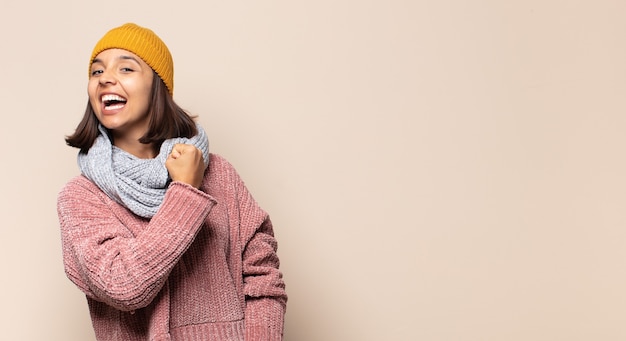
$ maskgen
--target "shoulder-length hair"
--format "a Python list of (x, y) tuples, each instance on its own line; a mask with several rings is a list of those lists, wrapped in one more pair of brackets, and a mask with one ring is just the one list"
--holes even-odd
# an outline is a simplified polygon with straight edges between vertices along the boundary
[[(145, 135), (140, 138), (139, 142), (146, 144), (155, 144), (158, 148), (166, 139), (178, 137), (183, 137), (190, 138), (194, 136), (198, 133), (193, 117), (176, 104), (163, 81), (155, 72), (151, 90), (151, 98), (150, 105), (148, 109), (149, 121), (149, 125), (148, 130)], [(83, 117), (73, 134), (66, 137), (65, 142), (72, 147), (79, 148), (81, 153), (85, 153), (91, 148), (99, 134), (98, 126), (99, 122), (88, 100)]]

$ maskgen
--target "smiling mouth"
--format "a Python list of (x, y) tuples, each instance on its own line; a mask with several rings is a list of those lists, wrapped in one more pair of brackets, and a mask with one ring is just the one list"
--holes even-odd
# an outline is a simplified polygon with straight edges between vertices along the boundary
[(126, 99), (122, 97), (117, 95), (108, 94), (102, 96), (101, 100), (104, 105), (104, 109), (107, 110), (115, 110), (124, 107), (127, 101)]

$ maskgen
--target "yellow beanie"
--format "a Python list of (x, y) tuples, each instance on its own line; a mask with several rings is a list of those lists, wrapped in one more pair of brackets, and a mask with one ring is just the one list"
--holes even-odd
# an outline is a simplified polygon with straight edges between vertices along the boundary
[(163, 41), (151, 30), (132, 23), (128, 23), (112, 29), (105, 34), (96, 45), (92, 53), (88, 68), (91, 69), (91, 65), (96, 56), (101, 52), (108, 49), (115, 48), (123, 49), (131, 52), (137, 55), (153, 69), (160, 77), (164, 82), (168, 89), (170, 94), (173, 95), (173, 60), (169, 50)]

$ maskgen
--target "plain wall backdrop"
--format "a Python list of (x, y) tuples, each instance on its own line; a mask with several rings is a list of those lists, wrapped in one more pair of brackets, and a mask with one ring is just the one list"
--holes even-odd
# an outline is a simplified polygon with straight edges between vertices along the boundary
[(625, 340), (626, 294), (626, 97), (626, 1), (538, 0), (242, 1), (6, 1), (0, 9), (1, 199), (0, 257), (2, 273), (0, 292), (0, 328), (3, 340), (93, 341), (85, 298), (64, 275), (55, 197), (63, 184), (78, 173), (75, 150), (64, 145), (63, 137), (74, 130), (86, 106), (87, 60), (96, 41), (109, 29), (130, 21), (151, 28), (168, 44), (175, 61), (175, 101), (199, 118), (209, 134), (212, 151), (230, 159), (274, 222), (289, 298), (285, 334), (285, 341), (405, 340), (462, 341)]

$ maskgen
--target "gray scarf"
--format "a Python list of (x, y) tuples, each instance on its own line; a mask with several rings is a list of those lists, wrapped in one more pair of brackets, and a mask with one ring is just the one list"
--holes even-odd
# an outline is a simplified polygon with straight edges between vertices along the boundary
[(179, 143), (192, 144), (202, 151), (205, 166), (208, 166), (209, 159), (208, 138), (201, 126), (197, 124), (198, 134), (191, 138), (174, 138), (164, 141), (160, 148), (159, 154), (154, 159), (141, 159), (118, 148), (113, 146), (106, 129), (102, 125), (98, 125), (100, 132), (94, 144), (86, 153), (78, 153), (78, 165), (82, 174), (93, 182), (112, 199), (141, 217), (150, 218), (156, 214), (162, 202), (171, 179), (165, 166), (165, 162), (175, 144)]

